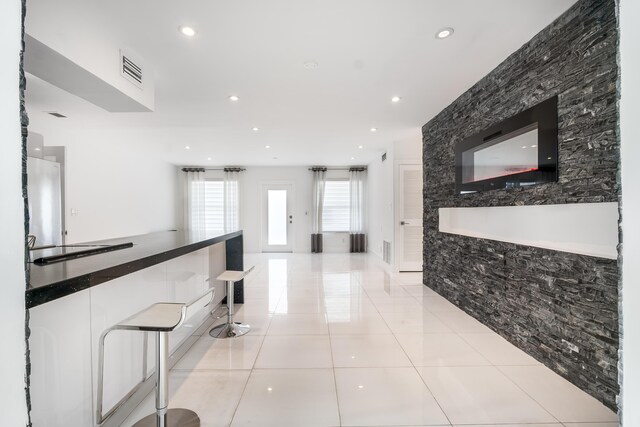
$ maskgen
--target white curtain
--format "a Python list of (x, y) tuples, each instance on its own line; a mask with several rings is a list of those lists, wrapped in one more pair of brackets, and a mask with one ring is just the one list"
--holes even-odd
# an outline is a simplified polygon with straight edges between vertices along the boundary
[(324, 198), (326, 179), (326, 168), (313, 168), (313, 189), (312, 218), (313, 222), (312, 226), (311, 245), (311, 249), (312, 253), (319, 253), (323, 251), (323, 240), (322, 236), (323, 226), (322, 222)]
[(366, 252), (366, 221), (367, 217), (366, 206), (366, 190), (367, 172), (361, 168), (352, 168), (350, 171), (350, 218), (351, 252)]
[(186, 195), (184, 214), (184, 228), (194, 239), (201, 239), (206, 236), (205, 215), (205, 186), (204, 169), (186, 169), (185, 190), (184, 194)]
[(240, 229), (240, 177), (241, 169), (225, 169), (224, 176), (224, 229), (225, 233), (236, 231)]
[(322, 234), (322, 211), (323, 207), (326, 178), (326, 169), (313, 169), (313, 203), (312, 207), (313, 211), (313, 234)]

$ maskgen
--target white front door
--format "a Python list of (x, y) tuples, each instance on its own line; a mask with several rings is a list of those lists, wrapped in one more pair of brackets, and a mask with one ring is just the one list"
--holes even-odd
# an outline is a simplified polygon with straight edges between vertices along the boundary
[(291, 204), (293, 189), (293, 184), (263, 184), (262, 191), (262, 252), (292, 252), (292, 240), (293, 218)]
[(397, 267), (399, 271), (423, 271), (423, 257), (423, 188), (422, 165), (399, 165), (399, 225), (397, 243), (398, 247), (396, 252), (398, 256), (397, 263)]

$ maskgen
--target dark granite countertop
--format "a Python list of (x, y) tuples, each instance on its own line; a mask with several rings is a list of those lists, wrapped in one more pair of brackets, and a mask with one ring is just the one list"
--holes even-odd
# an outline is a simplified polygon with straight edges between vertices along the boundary
[[(120, 243), (133, 242), (133, 247), (42, 266), (29, 263), (29, 281), (26, 292), (26, 307), (31, 308), (146, 268), (186, 254), (242, 235), (242, 231), (207, 236), (201, 239), (192, 238), (189, 234), (181, 231), (167, 231), (86, 243), (92, 245), (111, 245)], [(45, 249), (31, 253), (33, 259), (47, 254)]]

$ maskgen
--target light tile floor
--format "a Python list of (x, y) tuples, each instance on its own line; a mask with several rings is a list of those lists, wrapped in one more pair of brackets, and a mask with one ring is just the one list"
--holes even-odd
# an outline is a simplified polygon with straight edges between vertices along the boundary
[[(245, 281), (245, 304), (239, 307), (236, 319), (250, 324), (253, 330), (246, 336), (231, 340), (213, 339), (205, 332), (174, 367), (170, 375), (171, 407), (189, 407), (200, 415), (203, 427), (224, 426), (391, 426), (610, 427), (617, 426), (617, 416), (596, 400), (551, 371), (421, 283), (420, 274), (388, 274), (376, 258), (362, 254), (261, 254), (245, 256), (245, 265), (255, 265), (256, 269)], [(122, 425), (128, 426), (154, 409), (151, 394)]]

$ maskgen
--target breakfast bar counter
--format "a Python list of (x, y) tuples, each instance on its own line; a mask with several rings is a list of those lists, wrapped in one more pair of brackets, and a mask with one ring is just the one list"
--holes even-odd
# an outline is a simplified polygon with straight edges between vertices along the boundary
[[(73, 253), (73, 249), (81, 249), (87, 247), (98, 247), (132, 242), (133, 247), (45, 265), (29, 263), (28, 282), (26, 293), (26, 304), (28, 309), (143, 269), (221, 242), (226, 242), (226, 253), (227, 263), (226, 268), (231, 269), (242, 270), (242, 231), (209, 235), (197, 239), (186, 232), (174, 230), (93, 242), (76, 245), (69, 245), (68, 249), (56, 248), (31, 251), (31, 260), (56, 254), (62, 251)], [(237, 286), (236, 302), (242, 303), (242, 286)]]
[[(27, 322), (31, 377), (30, 397), (32, 405), (31, 418), (32, 424), (43, 427), (98, 426), (97, 381), (100, 336), (105, 330), (156, 303), (188, 303), (214, 289), (214, 303), (199, 310), (169, 335), (169, 349), (173, 362), (194, 343), (212, 321), (211, 313), (225, 298), (224, 283), (214, 279), (225, 270), (243, 270), (243, 231), (194, 238), (183, 231), (167, 231), (76, 245), (31, 251), (32, 262), (29, 266), (26, 296), (28, 311)], [(154, 353), (147, 348), (154, 348), (153, 335), (123, 331), (110, 335), (105, 342), (104, 413), (114, 408), (113, 415), (99, 427), (118, 426), (153, 387)], [(78, 257), (82, 252), (95, 248), (100, 252), (125, 243), (132, 243), (117, 250)], [(236, 303), (243, 303), (243, 283), (237, 282), (234, 293)], [(59, 256), (70, 254), (72, 259), (59, 261)], [(40, 258), (53, 256), (50, 263)]]

